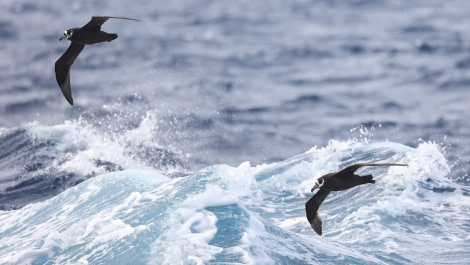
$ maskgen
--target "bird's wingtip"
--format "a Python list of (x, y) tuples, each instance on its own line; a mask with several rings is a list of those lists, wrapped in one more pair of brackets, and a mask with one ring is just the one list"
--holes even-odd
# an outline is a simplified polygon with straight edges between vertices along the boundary
[(64, 92), (64, 96), (68, 103), (73, 106), (74, 105), (73, 98), (70, 96), (66, 96)]
[(316, 217), (310, 222), (310, 224), (313, 229), (317, 234), (321, 236), (322, 234), (322, 220), (319, 214), (317, 213)]

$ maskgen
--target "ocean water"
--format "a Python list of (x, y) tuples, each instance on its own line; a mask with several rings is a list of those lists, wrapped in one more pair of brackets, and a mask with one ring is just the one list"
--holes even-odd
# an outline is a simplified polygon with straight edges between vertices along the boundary
[[(0, 3), (0, 264), (465, 264), (470, 262), (470, 163), (470, 111), (470, 34), (470, 4), (466, 1), (183, 1), (152, 2), (148, 1), (49, 1), (45, 2), (9, 0)], [(71, 69), (71, 80), (75, 106), (68, 105), (55, 81), (53, 65), (70, 43), (58, 40), (64, 30), (86, 24), (93, 14), (138, 18), (141, 22), (109, 19), (101, 29), (120, 36), (112, 42), (85, 47)], [(376, 183), (330, 194), (320, 208), (324, 229), (321, 238), (311, 229), (305, 217), (304, 204), (313, 194), (309, 191), (316, 178), (357, 162), (389, 162), (410, 164), (404, 168), (363, 168), (358, 172), (375, 175)]]

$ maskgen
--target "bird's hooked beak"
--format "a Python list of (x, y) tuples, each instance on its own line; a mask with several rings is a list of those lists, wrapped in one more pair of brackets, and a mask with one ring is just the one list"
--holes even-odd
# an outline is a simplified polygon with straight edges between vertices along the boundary
[(59, 40), (61, 41), (62, 40), (67, 38), (67, 36), (65, 32), (60, 38)]
[(323, 178), (319, 178), (315, 181), (314, 186), (311, 190), (312, 193), (315, 189), (320, 188), (322, 187), (324, 183), (324, 179)]

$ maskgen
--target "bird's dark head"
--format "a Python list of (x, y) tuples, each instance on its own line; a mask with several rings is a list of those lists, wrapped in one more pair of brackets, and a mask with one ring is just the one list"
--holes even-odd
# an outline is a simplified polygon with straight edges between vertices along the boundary
[(73, 30), (71, 29), (67, 29), (69, 30), (64, 31), (63, 35), (60, 37), (60, 41), (64, 39), (69, 39), (71, 38), (73, 34)]
[(320, 188), (322, 187), (325, 181), (326, 180), (322, 177), (321, 177), (317, 179), (314, 184), (313, 189), (312, 187), (311, 191), (312, 193), (315, 189)]

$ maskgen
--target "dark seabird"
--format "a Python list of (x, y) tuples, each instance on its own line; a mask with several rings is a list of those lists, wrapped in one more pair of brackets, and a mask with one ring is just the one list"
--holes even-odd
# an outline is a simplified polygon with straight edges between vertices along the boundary
[(314, 186), (311, 190), (312, 192), (319, 187), (319, 191), (311, 198), (307, 201), (305, 205), (307, 218), (312, 228), (317, 234), (322, 235), (322, 220), (318, 212), (320, 205), (331, 191), (342, 191), (360, 185), (368, 183), (376, 183), (372, 175), (360, 176), (353, 173), (361, 167), (366, 166), (407, 166), (407, 164), (377, 163), (376, 164), (370, 163), (356, 163), (340, 171), (327, 174), (321, 177), (316, 180)]
[(93, 16), (91, 20), (87, 24), (80, 28), (74, 28), (66, 30), (60, 39), (67, 39), (71, 41), (71, 44), (64, 54), (56, 61), (55, 66), (56, 80), (61, 89), (62, 93), (70, 104), (73, 105), (73, 101), (70, 82), (70, 68), (80, 53), (86, 45), (90, 45), (107, 41), (109, 42), (117, 38), (119, 35), (112, 33), (108, 33), (101, 31), (101, 27), (109, 18), (124, 19), (138, 21), (140, 20), (125, 17), (103, 16)]

